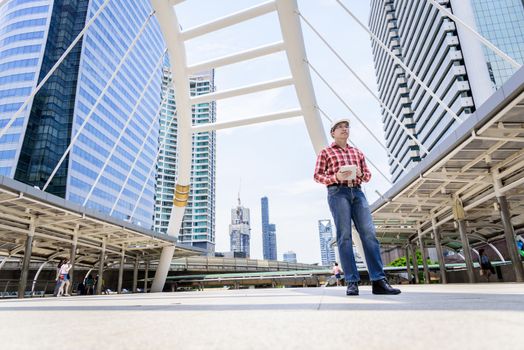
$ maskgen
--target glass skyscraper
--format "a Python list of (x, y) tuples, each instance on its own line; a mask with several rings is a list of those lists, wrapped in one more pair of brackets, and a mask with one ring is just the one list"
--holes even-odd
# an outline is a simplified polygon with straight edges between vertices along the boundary
[(336, 261), (335, 250), (331, 244), (333, 239), (333, 230), (331, 220), (327, 219), (328, 220), (319, 220), (318, 222), (320, 243), (321, 261), (323, 266), (329, 266)]
[[(150, 228), (153, 224), (155, 171), (159, 124), (156, 113), (160, 105), (161, 89), (161, 70), (156, 67), (165, 47), (158, 24), (153, 17), (104, 96), (97, 102), (124, 55), (152, 10), (148, 2), (136, 0), (112, 0), (85, 35), (35, 97), (29, 106), (0, 141), (0, 173), (26, 183), (42, 188), (64, 152), (88, 116), (94, 111), (75, 144), (47, 190), (82, 205), (100, 173), (101, 175), (86, 205), (99, 211)], [(103, 0), (74, 0), (62, 1), (40, 0), (10, 0), (0, 10), (0, 126), (5, 126), (8, 120), (19, 108), (37, 84), (46, 74), (101, 5)], [(143, 91), (145, 94), (134, 114), (132, 112)], [(145, 86), (152, 74), (156, 83)], [(120, 141), (114, 152), (110, 153), (119, 137)], [(132, 121), (125, 127), (128, 117)], [(147, 133), (152, 124), (153, 130)]]
[[(30, 1), (12, 0), (0, 7), (0, 128), (4, 128), (13, 114), (21, 107), (38, 82), (43, 59), (52, 11), (51, 1)], [(0, 140), (0, 175), (14, 177), (14, 175), (31, 109), (27, 108)]]
[[(191, 171), (191, 186), (189, 198), (178, 239), (179, 242), (205, 249), (210, 253), (214, 253), (215, 243), (215, 204), (216, 200), (215, 191), (216, 173), (216, 131), (199, 133), (193, 136), (192, 142), (193, 150), (193, 155)], [(173, 204), (173, 197), (177, 171), (177, 161), (176, 154), (178, 126), (176, 116), (176, 107), (171, 75), (169, 68), (164, 68), (162, 80), (162, 95), (165, 101), (162, 106), (160, 117), (160, 140), (161, 148), (158, 159), (158, 174), (157, 179), (154, 230), (166, 234)], [(207, 71), (190, 77), (190, 90), (192, 95), (201, 95), (214, 91), (214, 71)], [(216, 121), (215, 103), (201, 103), (193, 107), (192, 124), (212, 123)]]
[[(471, 0), (477, 28), (480, 33), (500, 49), (518, 62), (524, 64), (524, 0)], [(514, 67), (497, 55), (490, 49), (483, 47), (483, 49), (491, 80), (497, 89), (517, 70)]]
[[(514, 68), (483, 46), (473, 34), (460, 25), (455, 23), (426, 0), (371, 0), (371, 9), (369, 25), (373, 33), (407, 66), (461, 119), (466, 119), (498, 88), (514, 73)], [(384, 131), (387, 147), (391, 155), (389, 160), (391, 177), (396, 181), (425, 157), (419, 146), (408, 134), (412, 135), (430, 151), (445, 137), (455, 129), (458, 121), (448, 112), (376, 43), (372, 40), (372, 44), (379, 95), (384, 103), (409, 132), (400, 127), (388, 111), (382, 107)], [(440, 3), (478, 31), (495, 45), (522, 64), (524, 60), (524, 6), (522, 0), (451, 0)]]
[(269, 224), (269, 218), (268, 197), (262, 197), (261, 201), (262, 232), (263, 248), (263, 258), (266, 260), (277, 260), (277, 251), (276, 232), (276, 228), (275, 224)]

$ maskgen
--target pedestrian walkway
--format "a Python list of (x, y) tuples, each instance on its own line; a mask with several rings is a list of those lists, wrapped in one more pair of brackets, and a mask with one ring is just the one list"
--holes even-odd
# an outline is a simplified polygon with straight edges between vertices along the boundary
[(447, 285), (411, 285), (402, 287), (403, 294), (396, 296), (373, 296), (369, 286), (362, 286), (360, 297), (346, 297), (344, 287), (318, 288), (226, 290), (210, 290), (195, 292), (49, 298), (0, 301), (0, 337), (3, 349), (55, 349), (58, 342), (64, 341), (71, 347), (89, 349), (155, 349), (166, 348), (189, 349), (458, 349), (516, 349), (521, 338), (524, 315), (524, 284), (451, 284)]

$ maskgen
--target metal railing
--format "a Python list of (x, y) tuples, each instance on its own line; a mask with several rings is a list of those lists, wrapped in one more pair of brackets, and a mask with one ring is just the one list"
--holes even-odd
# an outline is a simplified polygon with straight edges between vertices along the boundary
[(261, 260), (242, 258), (205, 257), (197, 256), (193, 257), (189, 257), (172, 260), (170, 271), (253, 271), (285, 271), (310, 270), (313, 268), (322, 268), (316, 265), (297, 263), (290, 263), (281, 261)]
[[(24, 297), (43, 297), (47, 294), (53, 294), (56, 281), (54, 280), (39, 280), (41, 281), (36, 281), (35, 286), (33, 291), (26, 289)], [(0, 279), (0, 299), (11, 298), (18, 298), (18, 291), (19, 279)], [(28, 284), (28, 288), (32, 288), (32, 284)]]

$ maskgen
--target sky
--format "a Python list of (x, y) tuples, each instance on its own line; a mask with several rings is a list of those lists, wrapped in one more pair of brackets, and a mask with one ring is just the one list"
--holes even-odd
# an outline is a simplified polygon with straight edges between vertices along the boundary
[[(217, 131), (216, 224), (216, 252), (229, 251), (229, 228), (231, 209), (236, 206), (239, 193), (242, 205), (250, 209), (251, 219), (251, 258), (262, 259), (261, 197), (267, 196), (269, 200), (269, 221), (276, 225), (278, 260), (282, 260), (283, 253), (289, 250), (296, 252), (299, 263), (317, 263), (321, 261), (318, 228), (318, 219), (332, 219), (328, 207), (325, 187), (313, 181), (313, 177), (316, 155), (306, 130), (303, 117)], [(298, 0), (299, 10), (367, 83), (376, 92), (376, 86), (370, 39), (366, 33), (345, 13), (335, 0)], [(383, 142), (384, 137), (379, 106), (375, 100), (303, 22), (302, 27), (308, 60), (314, 66), (375, 135)], [(189, 64), (276, 42), (282, 40), (276, 12), (188, 42), (186, 47)], [(257, 94), (217, 101), (217, 121), (234, 120), (299, 107), (294, 88), (287, 87)], [(290, 72), (285, 53), (279, 53), (262, 58), (220, 68), (215, 71), (216, 91), (289, 76)], [(318, 105), (332, 118), (349, 116), (352, 121), (350, 138), (383, 173), (389, 176), (386, 152), (371, 136), (359, 122), (312, 71), (311, 73)], [(263, 2), (263, 0), (191, 0), (175, 6), (182, 28), (189, 28)], [(373, 174), (372, 180), (363, 188), (371, 204), (378, 198), (378, 193), (385, 193), (391, 185), (368, 163)], [(345, 0), (344, 2), (364, 23), (368, 23), (369, 0)], [(324, 128), (329, 131), (329, 121), (323, 118)]]

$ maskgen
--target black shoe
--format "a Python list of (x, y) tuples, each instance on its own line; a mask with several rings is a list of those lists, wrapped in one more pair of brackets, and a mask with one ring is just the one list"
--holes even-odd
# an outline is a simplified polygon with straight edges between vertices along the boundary
[(358, 296), (359, 294), (358, 283), (356, 282), (349, 282), (347, 288), (346, 295), (349, 296)]
[(386, 279), (381, 279), (383, 280), (373, 281), (372, 284), (372, 292), (373, 294), (392, 295), (396, 295), (401, 293), (402, 292), (398, 289), (391, 287), (391, 286)]

